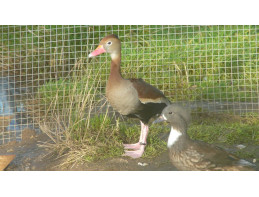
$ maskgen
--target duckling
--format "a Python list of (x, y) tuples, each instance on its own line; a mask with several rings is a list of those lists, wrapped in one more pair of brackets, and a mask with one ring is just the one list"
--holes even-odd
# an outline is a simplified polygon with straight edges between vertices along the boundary
[(171, 131), (169, 136), (167, 145), (169, 149), (169, 156), (172, 163), (178, 170), (193, 171), (229, 171), (254, 170), (255, 165), (245, 160), (241, 159), (236, 156), (231, 154), (220, 148), (206, 143), (201, 141), (191, 140), (187, 133), (187, 129), (191, 119), (190, 111), (182, 106), (174, 104), (171, 104), (165, 108), (162, 112), (161, 116), (154, 123), (164, 121), (168, 122), (171, 126)]

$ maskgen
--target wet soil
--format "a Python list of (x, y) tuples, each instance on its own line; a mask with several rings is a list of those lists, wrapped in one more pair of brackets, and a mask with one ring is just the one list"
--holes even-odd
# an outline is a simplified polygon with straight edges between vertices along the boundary
[[(73, 166), (59, 166), (67, 159), (64, 155), (60, 157), (53, 152), (39, 145), (45, 142), (50, 142), (49, 137), (44, 134), (36, 135), (34, 131), (28, 129), (26, 136), (21, 142), (11, 142), (7, 144), (0, 147), (0, 154), (14, 154), (17, 156), (15, 158), (9, 165), (5, 170), (8, 171), (172, 171), (177, 170), (170, 162), (168, 156), (168, 151), (166, 151), (160, 155), (154, 158), (150, 159), (145, 158), (133, 159), (126, 157), (120, 156), (122, 157), (111, 158), (100, 161), (89, 163), (78, 164)], [(255, 154), (255, 158), (258, 158), (259, 158), (259, 146), (248, 146), (244, 149), (248, 152), (252, 152)], [(235, 146), (226, 146), (218, 145), (224, 148), (229, 152), (234, 153), (240, 149)], [(254, 162), (258, 167), (259, 165), (258, 159)], [(248, 161), (253, 162), (253, 158), (249, 158)]]

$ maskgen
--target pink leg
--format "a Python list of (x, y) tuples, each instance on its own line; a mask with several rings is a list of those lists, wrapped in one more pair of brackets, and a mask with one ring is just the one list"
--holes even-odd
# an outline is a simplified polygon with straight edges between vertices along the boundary
[(123, 144), (125, 150), (126, 149), (139, 150), (141, 146), (140, 143), (141, 142), (142, 142), (143, 133), (145, 128), (144, 122), (143, 124), (140, 120), (141, 126), (141, 134), (140, 135), (139, 142), (138, 142), (134, 144)]
[[(148, 133), (148, 125), (146, 125), (141, 122), (141, 133), (139, 142), (135, 144), (132, 144), (124, 145), (125, 150), (126, 149), (132, 149), (135, 151), (125, 151), (124, 157), (125, 156), (129, 156), (133, 158), (138, 158), (142, 156), (144, 152), (146, 142)], [(141, 143), (143, 144), (140, 144)], [(131, 148), (128, 148), (129, 147)]]
[(140, 143), (138, 142), (139, 143), (131, 144), (123, 144), (124, 148), (125, 149), (129, 149), (136, 150), (140, 149)]

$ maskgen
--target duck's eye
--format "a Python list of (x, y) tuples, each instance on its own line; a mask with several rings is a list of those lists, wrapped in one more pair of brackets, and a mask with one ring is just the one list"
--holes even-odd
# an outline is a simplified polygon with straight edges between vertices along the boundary
[(172, 112), (169, 112), (169, 114), (172, 114)]
[(109, 45), (111, 45), (113, 43), (110, 41), (106, 43)]

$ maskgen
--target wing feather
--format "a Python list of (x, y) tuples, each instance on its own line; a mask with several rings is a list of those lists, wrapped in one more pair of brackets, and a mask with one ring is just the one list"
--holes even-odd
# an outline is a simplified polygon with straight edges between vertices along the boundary
[(139, 99), (143, 104), (150, 103), (164, 103), (169, 106), (170, 102), (164, 95), (160, 90), (151, 85), (147, 83), (142, 79), (129, 79), (135, 89), (137, 90)]

